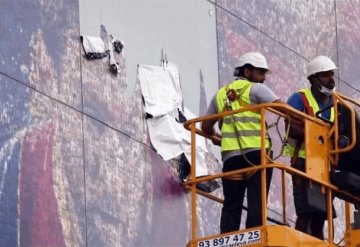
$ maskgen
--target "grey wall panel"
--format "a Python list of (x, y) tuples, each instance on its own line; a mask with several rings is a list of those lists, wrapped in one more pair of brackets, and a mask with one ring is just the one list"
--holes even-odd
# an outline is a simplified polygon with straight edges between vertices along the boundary
[(348, 0), (344, 1), (337, 1), (337, 18), (338, 40), (338, 55), (339, 59), (338, 62), (340, 78), (344, 81), (339, 85), (339, 89), (345, 94), (358, 99), (360, 98), (360, 77), (359, 70), (360, 62), (359, 58), (360, 54), (359, 48), (360, 38), (360, 23), (357, 18), (360, 13), (360, 1), (355, 1)]
[[(177, 172), (178, 160), (166, 162), (149, 146), (116, 129), (111, 129), (97, 120), (86, 117), (84, 126), (85, 140), (86, 186), (87, 238), (88, 246), (184, 246), (189, 238), (190, 230), (189, 220), (190, 212), (189, 195), (179, 182)], [(220, 205), (200, 197), (197, 204), (201, 207), (199, 220), (202, 224), (198, 227), (200, 235), (214, 234), (218, 232), (218, 225), (211, 223), (219, 219)], [(218, 165), (213, 156), (209, 155), (207, 159), (212, 170), (216, 169)], [(141, 129), (141, 125), (135, 127)], [(221, 192), (217, 191), (219, 197)]]
[(231, 14), (238, 17), (242, 22), (246, 23), (254, 29), (258, 29), (263, 36), (267, 36), (275, 41), (280, 43), (294, 51), (297, 55), (310, 59), (317, 55), (327, 55), (336, 58), (336, 45), (335, 4), (334, 0), (318, 1), (317, 0), (305, 1), (300, 0), (292, 1), (273, 0), (264, 2), (263, 0), (236, 0), (234, 1), (224, 0), (217, 1), (219, 6), (231, 12)]
[[(126, 96), (125, 91), (127, 86), (126, 81), (127, 79), (126, 74), (125, 59), (122, 54), (115, 54), (115, 59), (119, 62), (120, 66), (119, 74), (116, 76), (109, 71), (110, 68), (108, 58), (97, 60), (87, 60), (82, 52), (82, 69), (83, 91), (83, 96), (84, 112), (102, 122), (127, 134), (133, 138), (145, 143), (147, 140), (147, 131), (145, 119), (145, 113), (143, 109), (143, 102), (139, 82), (136, 86), (130, 96)], [(107, 33), (104, 25), (101, 32)]]
[(1, 202), (2, 208), (0, 216), (1, 228), (1, 235), (7, 237), (2, 237), (0, 242), (1, 246), (39, 246), (83, 246), (85, 237), (85, 220), (83, 181), (82, 137), (81, 132), (81, 115), (72, 109), (33, 90), (28, 90), (25, 85), (10, 80), (2, 75), (0, 79), (2, 88), (1, 106), (15, 106), (17, 108), (12, 110), (8, 107), (1, 108), (11, 110), (8, 115), (4, 110), (1, 115), (1, 124), (5, 130), (1, 136), (0, 162), (1, 180)]
[(80, 30), (83, 35), (99, 36), (100, 26), (104, 24), (108, 33), (124, 41), (125, 45), (124, 49), (126, 69), (126, 95), (131, 95), (136, 83), (136, 74), (137, 64), (160, 65), (161, 53), (162, 48), (168, 60), (179, 65), (180, 76), (185, 103), (195, 114), (199, 113), (200, 78), (199, 73), (201, 69), (206, 84), (205, 90), (209, 93), (214, 93), (218, 85), (217, 60), (215, 17), (214, 5), (202, 0), (166, 0), (146, 1), (140, 0), (130, 1), (124, 0), (110, 1), (80, 0)]
[(73, 1), (65, 0), (58, 3), (53, 2), (42, 3), (39, 1), (23, 1), (21, 5), (13, 1), (2, 1), (0, 13), (1, 23), (0, 29), (3, 37), (6, 37), (0, 45), (1, 54), (0, 67), (2, 72), (49, 95), (65, 102), (79, 109), (81, 105), (80, 82), (80, 66), (78, 53), (80, 46), (78, 42), (78, 35), (79, 31), (78, 20), (78, 3)]
[(250, 27), (226, 11), (219, 7), (217, 10), (218, 19), (219, 49), (219, 61), (220, 67), (219, 69), (221, 85), (225, 85), (233, 80), (233, 75), (234, 65), (240, 56), (244, 53), (250, 51), (261, 51), (267, 58), (269, 66), (273, 73), (267, 75), (267, 79), (265, 82), (280, 98), (286, 101), (290, 94), (296, 90), (308, 86), (305, 80), (306, 60), (295, 53), (292, 50), (265, 36), (259, 31)]
[(105, 127), (100, 123), (91, 119), (85, 119), (85, 137), (87, 204), (88, 246), (153, 246), (166, 245), (178, 246), (183, 245), (187, 235), (187, 224), (185, 191), (174, 178), (168, 165), (148, 147), (118, 132)]

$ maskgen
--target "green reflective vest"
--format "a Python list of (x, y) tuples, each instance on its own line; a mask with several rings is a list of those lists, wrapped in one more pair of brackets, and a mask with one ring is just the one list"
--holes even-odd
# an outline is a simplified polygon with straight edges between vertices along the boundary
[[(225, 116), (222, 120), (221, 129), (222, 136), (221, 143), (221, 150), (224, 151), (238, 150), (248, 148), (261, 148), (261, 115), (259, 112), (251, 111), (246, 111), (237, 114)], [(217, 108), (219, 113), (229, 110), (237, 110), (246, 106), (250, 105), (250, 90), (252, 86), (252, 83), (246, 80), (236, 80), (226, 86), (221, 88), (218, 92), (216, 97), (217, 103)], [(237, 97), (232, 101), (228, 101), (227, 93), (232, 90)], [(269, 141), (267, 136), (265, 146), (269, 148)], [(227, 107), (231, 105), (231, 109)]]
[[(303, 89), (298, 91), (300, 94), (302, 98), (305, 109), (305, 113), (309, 114), (307, 115), (315, 116), (318, 111), (320, 111), (319, 105), (318, 104), (312, 93), (310, 88), (306, 88), (308, 89)], [(292, 157), (294, 153), (296, 145), (296, 141), (294, 140), (295, 139), (289, 138), (288, 142), (284, 149), (284, 155), (287, 156)], [(304, 143), (302, 143), (298, 155), (298, 157), (305, 158), (305, 150)], [(330, 117), (329, 121), (333, 122), (334, 120), (334, 107), (332, 107), (330, 111)]]

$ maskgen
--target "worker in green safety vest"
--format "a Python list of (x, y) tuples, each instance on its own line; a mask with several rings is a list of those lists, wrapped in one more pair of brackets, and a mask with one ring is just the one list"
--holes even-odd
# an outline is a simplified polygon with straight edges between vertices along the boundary
[[(261, 164), (261, 116), (259, 112), (250, 111), (246, 111), (233, 115), (224, 117), (219, 123), (221, 134), (216, 133), (214, 127), (216, 120), (209, 120), (202, 123), (202, 131), (210, 135), (217, 135), (221, 136), (221, 143), (215, 143), (221, 145), (221, 149), (223, 165), (223, 172), (227, 172)], [(229, 84), (219, 89), (212, 99), (207, 111), (207, 115), (219, 113), (230, 110), (236, 110), (249, 105), (274, 102), (280, 102), (279, 97), (274, 94), (273, 91), (263, 84), (267, 75), (270, 71), (265, 57), (260, 52), (249, 52), (242, 55), (235, 66), (234, 75), (236, 79)], [(247, 211), (246, 228), (258, 226), (262, 225), (261, 204), (261, 173), (257, 172), (240, 180), (226, 177), (222, 179), (224, 199), (220, 222), (220, 229), (221, 233), (229, 232), (239, 230), (240, 226), (245, 191), (247, 188)], [(272, 169), (267, 169), (267, 194), (269, 189), (272, 173)], [(270, 144), (268, 136), (266, 139), (266, 147), (269, 148)]]
[[(307, 64), (307, 77), (311, 85), (310, 88), (300, 90), (291, 95), (287, 103), (296, 109), (309, 115), (314, 116), (320, 111), (320, 117), (330, 122), (334, 122), (334, 111), (332, 93), (335, 89), (334, 71), (337, 70), (335, 63), (329, 58), (325, 56), (317, 56)], [(324, 240), (323, 229), (326, 217), (325, 195), (322, 193), (319, 185), (314, 185), (310, 186), (308, 181), (300, 178), (299, 176), (293, 175), (293, 191), (295, 208), (297, 216), (295, 227), (298, 230)], [(285, 155), (291, 157), (291, 165), (295, 168), (304, 172), (306, 164), (305, 160), (304, 137), (304, 130), (303, 126), (293, 125), (290, 128), (289, 139), (284, 151)]]

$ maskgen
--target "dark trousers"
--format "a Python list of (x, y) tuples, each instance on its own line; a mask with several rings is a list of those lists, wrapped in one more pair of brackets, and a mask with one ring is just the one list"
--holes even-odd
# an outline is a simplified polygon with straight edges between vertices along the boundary
[[(248, 210), (247, 213), (246, 228), (254, 227), (262, 225), (262, 215), (261, 208), (262, 210), (261, 195), (261, 173), (260, 171), (243, 180), (232, 180), (224, 178), (222, 179), (224, 199), (224, 202), (221, 215), (220, 226), (221, 233), (224, 233), (239, 230), (240, 226), (245, 191), (247, 188), (247, 206)], [(223, 172), (226, 172), (249, 167), (251, 166), (242, 155), (240, 156), (235, 156), (225, 161), (223, 168)], [(260, 165), (261, 161), (261, 151), (253, 151), (246, 154), (246, 158), (253, 164)], [(267, 183), (266, 188), (266, 196), (268, 193), (272, 175), (272, 169), (266, 169), (266, 179)]]
[[(324, 238), (323, 230), (325, 221), (327, 219), (326, 200), (326, 196), (321, 193), (320, 190), (315, 190), (315, 186), (320, 186), (314, 184), (312, 190), (309, 186), (309, 182), (297, 175), (292, 175), (293, 185), (293, 192), (295, 208), (297, 215), (295, 229), (303, 232), (323, 240)], [(305, 172), (305, 159), (298, 157), (293, 165), (293, 167), (301, 171)], [(316, 197), (318, 200), (313, 200), (309, 198), (310, 194), (313, 194), (312, 198)], [(336, 217), (336, 213), (333, 205), (333, 217)], [(322, 205), (317, 205), (318, 207), (313, 206), (320, 203), (319, 202), (323, 201)], [(319, 209), (323, 205), (324, 210)], [(319, 200), (320, 197), (323, 197), (322, 200)]]
[(298, 215), (296, 220), (295, 229), (300, 231), (306, 233), (323, 240), (324, 238), (323, 230), (325, 222), (325, 219), (322, 217), (317, 217), (319, 216), (315, 213), (304, 213)]

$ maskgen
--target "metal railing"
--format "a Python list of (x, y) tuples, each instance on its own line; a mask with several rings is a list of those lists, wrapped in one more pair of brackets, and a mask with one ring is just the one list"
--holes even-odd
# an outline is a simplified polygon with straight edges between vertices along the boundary
[[(283, 225), (287, 225), (286, 198), (286, 181), (285, 177), (286, 173), (298, 176), (321, 185), (326, 190), (326, 196), (328, 227), (328, 238), (329, 243), (333, 243), (333, 234), (334, 236), (332, 219), (332, 203), (333, 193), (345, 196), (355, 202), (360, 203), (360, 198), (349, 193), (339, 189), (331, 183), (327, 175), (327, 179), (321, 179), (314, 177), (309, 173), (300, 171), (286, 164), (274, 162), (267, 154), (265, 145), (266, 131), (265, 115), (267, 111), (277, 115), (285, 119), (291, 123), (295, 121), (304, 123), (309, 122), (326, 130), (328, 140), (326, 149), (328, 161), (327, 160), (328, 168), (337, 164), (339, 153), (348, 151), (352, 149), (356, 142), (355, 117), (355, 113), (353, 109), (346, 101), (360, 106), (360, 103), (340, 94), (334, 93), (334, 97), (335, 117), (338, 112), (338, 102), (350, 110), (352, 130), (351, 142), (346, 148), (339, 148), (338, 144), (339, 132), (339, 123), (336, 116), (333, 124), (327, 123), (317, 118), (296, 110), (288, 105), (283, 103), (272, 103), (252, 105), (236, 110), (192, 119), (184, 123), (185, 128), (191, 131), (191, 172), (190, 179), (183, 185), (191, 191), (191, 212), (192, 234), (192, 240), (198, 239), (197, 230), (197, 215), (196, 208), (197, 204), (196, 195), (197, 193), (217, 202), (222, 203), (223, 199), (196, 189), (196, 184), (202, 182), (225, 177), (244, 174), (257, 171), (261, 171), (261, 190), (262, 212), (262, 225), (266, 225), (267, 221), (266, 174), (266, 169), (275, 168), (281, 170), (282, 202)], [(196, 127), (196, 124), (209, 120), (218, 120), (226, 116), (245, 111), (258, 111), (261, 115), (261, 162), (259, 165), (243, 169), (196, 178), (196, 134), (203, 136), (214, 141), (219, 141), (219, 137), (215, 136), (209, 136)], [(346, 230), (351, 229), (350, 204), (345, 202), (345, 210)]]

